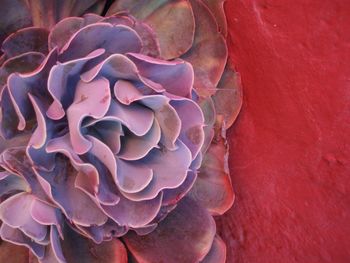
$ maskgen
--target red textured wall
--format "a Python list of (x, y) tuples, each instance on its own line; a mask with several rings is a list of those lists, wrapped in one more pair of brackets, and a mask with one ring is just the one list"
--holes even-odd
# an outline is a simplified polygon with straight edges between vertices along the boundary
[(236, 124), (228, 133), (231, 150), (230, 165), (236, 196), (235, 204), (222, 221), (223, 235), (230, 246), (228, 262), (243, 263), (326, 263), (350, 263), (350, 64), (350, 0), (227, 0), (225, 8), (228, 16), (231, 59), (241, 74), (244, 92), (244, 103), (242, 111)]

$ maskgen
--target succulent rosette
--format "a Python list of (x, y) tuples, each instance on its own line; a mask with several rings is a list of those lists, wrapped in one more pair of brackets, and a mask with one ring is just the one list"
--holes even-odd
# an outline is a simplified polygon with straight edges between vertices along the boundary
[[(228, 151), (225, 134), (236, 118), (241, 106), (241, 93), (239, 75), (227, 66), (226, 23), (223, 7), (224, 1), (196, 0), (154, 0), (146, 1), (126, 0), (108, 1), (86, 0), (82, 1), (4, 0), (0, 13), (1, 40), (0, 77), (1, 136), (0, 145), (0, 235), (1, 239), (28, 249), (30, 257), (44, 263), (59, 262), (137, 262), (141, 263), (172, 262), (195, 262), (218, 263), (226, 261), (226, 244), (217, 234), (214, 217), (221, 215), (232, 206), (234, 196), (227, 166)], [(24, 262), (26, 250), (20, 250), (13, 258), (13, 262)], [(0, 246), (0, 259), (10, 252)]]

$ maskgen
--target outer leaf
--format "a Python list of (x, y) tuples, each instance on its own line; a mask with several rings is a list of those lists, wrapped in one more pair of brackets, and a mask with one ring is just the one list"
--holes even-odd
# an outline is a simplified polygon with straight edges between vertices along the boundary
[(232, 70), (227, 66), (221, 79), (219, 83), (217, 91), (213, 97), (213, 101), (215, 106), (216, 114), (223, 115), (224, 119), (224, 125), (227, 130), (232, 124), (233, 124), (237, 117), (240, 111), (242, 104), (242, 99), (243, 95), (240, 76), (239, 73)]
[(0, 262), (15, 263), (19, 263), (28, 262), (29, 254), (29, 250), (25, 247), (12, 244), (11, 243), (0, 240)]
[(234, 194), (231, 183), (227, 161), (228, 157), (228, 148), (225, 136), (225, 129), (223, 126), (223, 118), (219, 117), (216, 124), (214, 138), (204, 157), (202, 165), (199, 172), (198, 177), (190, 193), (192, 198), (200, 203), (210, 211), (214, 215), (220, 215), (227, 211), (232, 206), (234, 199)]
[(19, 29), (30, 26), (32, 23), (30, 13), (28, 8), (26, 4), (26, 0), (1, 0), (0, 17), (0, 45), (3, 41), (9, 34), (14, 32)]
[(225, 263), (226, 261), (226, 246), (223, 240), (218, 236), (216, 236), (214, 240), (211, 248), (209, 252), (203, 261), (200, 262), (202, 263)]
[(129, 0), (122, 0), (118, 1), (115, 1), (106, 14), (111, 15), (120, 11), (127, 11), (139, 19), (143, 20), (150, 25), (157, 35), (160, 44), (161, 58), (170, 59), (178, 57), (190, 49), (193, 42), (195, 24), (194, 23), (193, 13), (190, 4), (184, 0), (149, 0), (145, 1)]
[(203, 259), (210, 249), (216, 231), (215, 227), (215, 223), (207, 211), (190, 198), (184, 198), (178, 205), (176, 209), (169, 214), (167, 218), (163, 220), (153, 232), (144, 236), (140, 236), (130, 232), (124, 239), (128, 248), (132, 254), (139, 263), (158, 263), (165, 262), (169, 263), (188, 262), (198, 262)]
[(194, 88), (200, 96), (207, 96), (215, 93), (217, 84), (218, 84), (225, 66), (227, 58), (227, 49), (225, 40), (218, 30), (215, 19), (209, 9), (199, 0), (190, 0), (195, 18), (196, 29), (194, 42), (192, 48), (182, 57), (191, 63), (194, 69), (195, 76), (194, 83)]
[(113, 241), (104, 242), (100, 245), (96, 244), (91, 240), (85, 238), (73, 231), (69, 226), (65, 226), (65, 239), (61, 243), (64, 255), (68, 263), (127, 263), (127, 253), (125, 248), (122, 242), (117, 239), (111, 240)]
[(80, 16), (88, 12), (92, 12), (101, 13), (104, 7), (106, 0), (64, 0), (66, 1), (58, 0), (27, 0), (29, 4), (32, 16), (34, 26), (49, 28), (53, 27), (59, 21), (66, 17), (75, 16)]
[(218, 29), (226, 38), (227, 34), (227, 23), (225, 14), (224, 9), (224, 4), (226, 0), (203, 0), (203, 1), (208, 7), (211, 11), (216, 19), (218, 25)]

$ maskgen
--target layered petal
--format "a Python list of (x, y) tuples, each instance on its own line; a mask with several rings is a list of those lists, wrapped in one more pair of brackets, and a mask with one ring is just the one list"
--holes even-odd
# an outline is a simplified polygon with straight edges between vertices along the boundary
[(125, 11), (129, 12), (136, 17), (146, 22), (155, 32), (159, 41), (161, 57), (165, 59), (172, 59), (178, 57), (190, 49), (193, 41), (195, 24), (194, 22), (193, 13), (190, 5), (187, 1), (181, 0), (172, 1), (166, 0), (159, 1), (157, 0), (153, 0), (145, 2), (139, 2), (131, 0), (124, 0), (120, 1), (115, 1), (109, 9), (107, 15), (113, 14), (119, 11)]
[(181, 57), (191, 63), (194, 69), (195, 78), (194, 79), (194, 87), (199, 95), (204, 96), (209, 96), (215, 93), (217, 84), (218, 84), (225, 67), (227, 58), (227, 48), (225, 40), (221, 33), (218, 30), (215, 19), (206, 5), (198, 0), (190, 0), (194, 14), (196, 26), (195, 39), (193, 45), (189, 51)]
[(210, 249), (212, 245), (216, 231), (215, 227), (215, 223), (211, 216), (204, 209), (191, 199), (186, 198), (178, 204), (177, 208), (164, 219), (152, 233), (144, 236), (139, 236), (131, 232), (123, 238), (128, 248), (132, 254), (139, 263), (155, 263), (166, 262), (170, 263), (185, 262), (198, 262), (203, 259)]

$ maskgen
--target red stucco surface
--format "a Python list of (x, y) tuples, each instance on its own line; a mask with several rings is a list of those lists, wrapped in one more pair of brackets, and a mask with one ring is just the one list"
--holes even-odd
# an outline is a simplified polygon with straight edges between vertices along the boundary
[(244, 104), (236, 125), (229, 131), (230, 155), (230, 165), (236, 196), (235, 205), (220, 222), (223, 228), (222, 234), (229, 245), (228, 263), (292, 263), (296, 262), (309, 263), (350, 263), (350, 40), (350, 1), (344, 0), (281, 0), (228, 0), (225, 7), (228, 18), (230, 43), (229, 52), (237, 70), (241, 73), (244, 92)]

